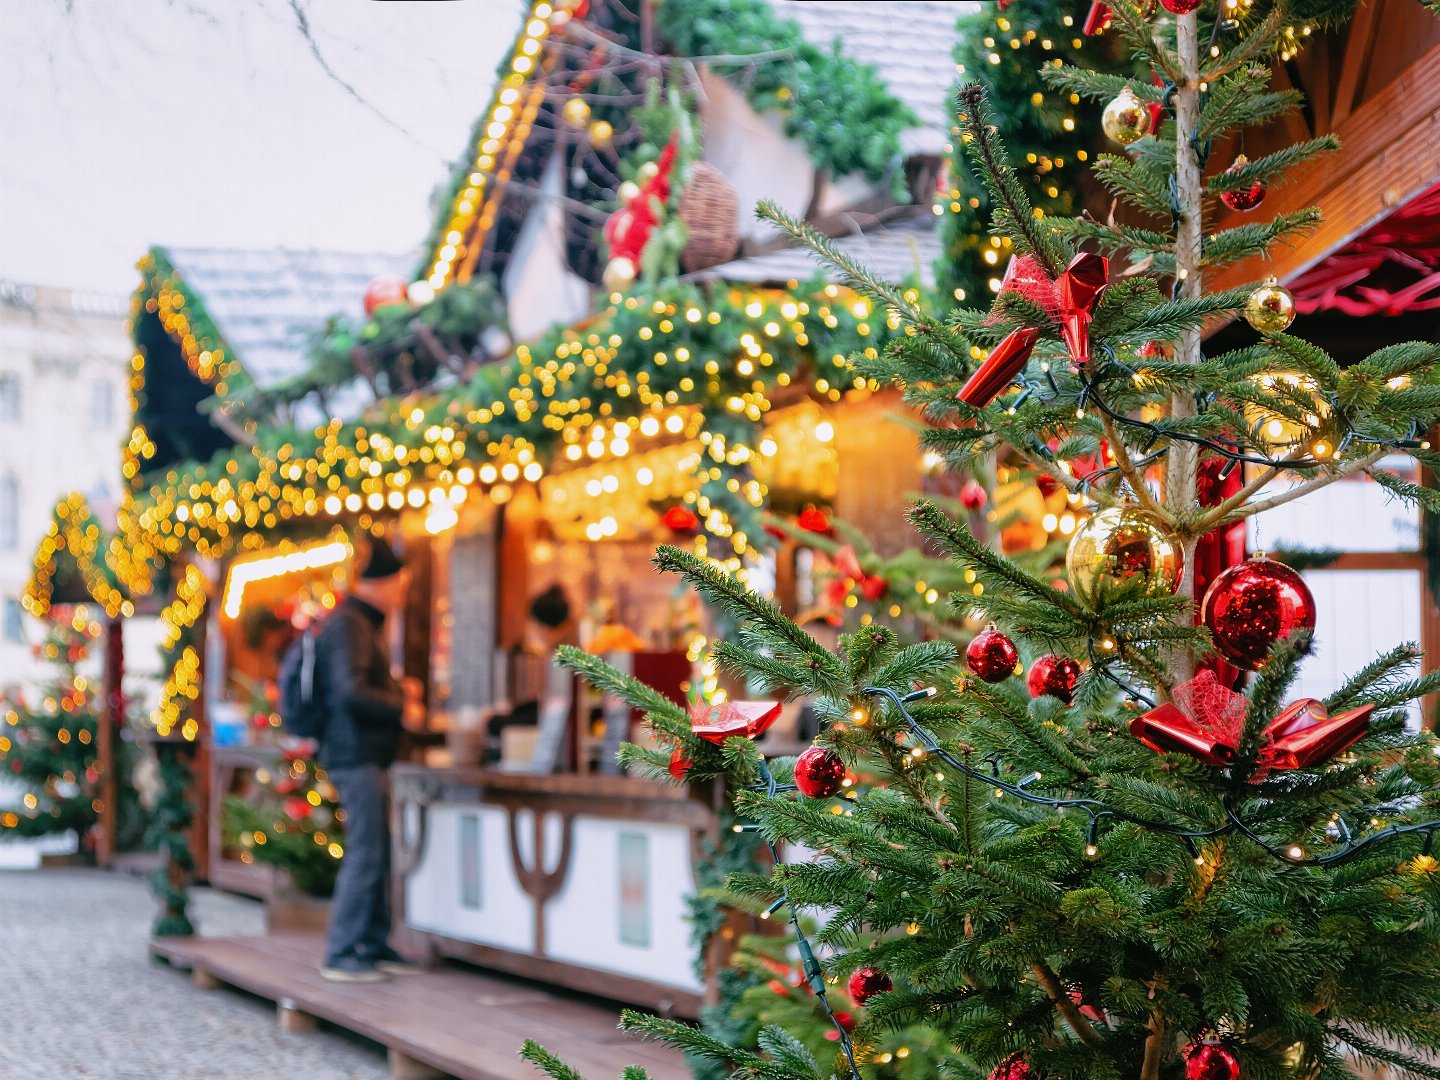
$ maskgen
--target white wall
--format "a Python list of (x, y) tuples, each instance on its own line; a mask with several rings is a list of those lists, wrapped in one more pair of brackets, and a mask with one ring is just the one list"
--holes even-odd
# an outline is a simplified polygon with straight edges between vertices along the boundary
[(591, 286), (571, 272), (565, 263), (564, 214), (557, 200), (562, 193), (559, 157), (553, 157), (540, 179), (540, 192), (516, 240), (504, 277), (513, 339), (518, 342), (528, 341), (542, 334), (556, 323), (571, 323), (589, 313), (591, 301)]
[(24, 643), (7, 640), (4, 604), (19, 598), (30, 575), (33, 554), (48, 525), (55, 501), (70, 490), (85, 492), (97, 514), (118, 504), (121, 492), (120, 447), (126, 432), (129, 407), (127, 381), (132, 349), (125, 323), (128, 305), (123, 298), (97, 298), (61, 290), (0, 283), (0, 376), (19, 380), (19, 418), (0, 415), (0, 484), (9, 473), (20, 485), (18, 542), (12, 547), (0, 546), (0, 688), (45, 676), (45, 668), (31, 655), (31, 645), (43, 639), (40, 624), (24, 616)]

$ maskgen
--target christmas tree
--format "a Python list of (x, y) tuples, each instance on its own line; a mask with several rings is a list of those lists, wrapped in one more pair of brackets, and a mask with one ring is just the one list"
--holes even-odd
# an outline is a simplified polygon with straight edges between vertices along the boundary
[(224, 800), (225, 833), (240, 849), (241, 862), (263, 862), (285, 870), (298, 890), (315, 896), (329, 896), (333, 890), (343, 852), (342, 815), (335, 788), (306, 747), (283, 749), (279, 766), (256, 771), (257, 788), (246, 796), (232, 795)]
[(99, 775), (96, 744), (101, 702), (98, 685), (79, 671), (101, 629), (80, 607), (69, 611), (56, 611), (48, 624), (46, 640), (35, 647), (37, 655), (52, 663), (56, 674), (33, 705), (23, 698), (5, 703), (0, 731), (0, 771), (21, 785), (20, 804), (0, 811), (0, 838), (26, 839), (74, 830), (84, 848), (98, 816), (97, 800)]
[[(1126, 209), (1105, 221), (1037, 215), (1006, 155), (996, 117), (979, 86), (961, 91), (956, 113), (975, 171), (989, 186), (996, 228), (1016, 254), (991, 309), (930, 310), (838, 254), (826, 240), (772, 209), (769, 215), (846, 273), (847, 282), (898, 316), (907, 333), (860, 373), (898, 384), (933, 423), (928, 446), (962, 466), (1003, 446), (1078, 496), (1088, 512), (1069, 545), (1063, 589), (998, 553), (934, 503), (914, 507), (917, 530), (976, 580), (951, 598), (957, 617), (978, 613), (996, 625), (960, 652), (942, 637), (907, 644), (877, 619), (827, 649), (766, 600), (693, 553), (661, 548), (656, 565), (682, 575), (739, 627), (714, 656), (760, 695), (808, 697), (823, 723), (817, 742), (796, 760), (767, 760), (753, 740), (772, 714), (767, 703), (714, 704), (693, 715), (583, 652), (566, 656), (590, 681), (644, 709), (667, 750), (626, 749), (629, 765), (663, 775), (676, 750), (689, 783), (725, 777), (741, 824), (773, 864), (730, 875), (733, 903), (789, 925), (791, 961), (835, 1034), (831, 1051), (770, 1025), (750, 1051), (678, 1022), (627, 1013), (624, 1025), (750, 1078), (876, 1077), (889, 1033), (922, 1027), (940, 1048), (931, 1075), (1008, 1080), (1049, 1077), (1094, 1080), (1337, 1080), (1366, 1062), (1403, 1076), (1440, 1077), (1440, 891), (1431, 841), (1440, 828), (1440, 739), (1404, 731), (1407, 706), (1440, 687), (1436, 674), (1416, 676), (1419, 648), (1399, 643), (1314, 701), (1288, 692), (1312, 644), (1315, 601), (1294, 569), (1257, 555), (1217, 574), (1197, 600), (1195, 554), (1218, 531), (1362, 472), (1397, 497), (1440, 512), (1438, 496), (1380, 465), (1395, 454), (1440, 467), (1423, 433), (1440, 418), (1440, 345), (1393, 344), (1348, 367), (1289, 329), (1294, 301), (1278, 283), (1210, 292), (1206, 272), (1259, 254), (1319, 221), (1314, 210), (1214, 229), (1215, 202), (1251, 212), (1285, 171), (1334, 145), (1325, 137), (1242, 163), (1206, 160), (1227, 136), (1298, 106), (1294, 92), (1271, 90), (1267, 61), (1305, 36), (1286, 4), (1115, 0), (1111, 27), (1146, 70), (1134, 80), (1061, 65), (1044, 73), (1053, 89), (1104, 104), (1103, 129), (1124, 151), (1099, 158), (1094, 173)], [(1219, 355), (1206, 353), (1206, 329), (1243, 317), (1257, 332), (1252, 343)], [(522, 1053), (554, 1078), (578, 1075), (532, 1043)], [(1343, 15), (1353, 4), (1308, 2), (1315, 20)], [(786, 863), (786, 845), (803, 845), (815, 858)], [(1103, 468), (1061, 467), (1099, 454)]]

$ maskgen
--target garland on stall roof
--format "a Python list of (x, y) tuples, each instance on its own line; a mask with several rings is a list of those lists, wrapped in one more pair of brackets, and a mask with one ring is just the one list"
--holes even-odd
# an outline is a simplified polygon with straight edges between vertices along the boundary
[(253, 447), (238, 447), (207, 462), (171, 470), (127, 504), (123, 520), (136, 544), (172, 557), (189, 548), (208, 558), (226, 554), (247, 537), (259, 538), (307, 521), (321, 530), (336, 520), (423, 506), (436, 492), (481, 485), (503, 502), (519, 481), (537, 481), (555, 458), (567, 462), (607, 459), (649, 439), (684, 436), (701, 442), (708, 457), (694, 502), (705, 528), (738, 552), (760, 540), (759, 515), (766, 491), (748, 472), (761, 450), (755, 435), (778, 396), (838, 402), (847, 390), (875, 385), (853, 373), (851, 354), (875, 358), (895, 335), (889, 318), (849, 291), (830, 284), (791, 292), (753, 292), (670, 283), (652, 294), (627, 296), (579, 326), (554, 330), (535, 344), (520, 346), (508, 364), (480, 368), (468, 382), (440, 395), (385, 400), (355, 423), (334, 422), (313, 432), (262, 428)]

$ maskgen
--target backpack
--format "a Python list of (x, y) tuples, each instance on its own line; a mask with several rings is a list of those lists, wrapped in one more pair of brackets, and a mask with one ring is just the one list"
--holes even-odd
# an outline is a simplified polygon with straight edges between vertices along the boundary
[(317, 649), (318, 627), (312, 625), (290, 644), (283, 656), (278, 675), (279, 709), (283, 729), (287, 734), (301, 738), (316, 739), (323, 737), (329, 717), (323, 687), (317, 685)]

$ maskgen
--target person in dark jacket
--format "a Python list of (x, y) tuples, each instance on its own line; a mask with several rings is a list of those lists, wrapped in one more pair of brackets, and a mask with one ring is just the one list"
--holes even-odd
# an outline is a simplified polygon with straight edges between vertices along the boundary
[(403, 606), (408, 577), (402, 562), (384, 539), (376, 536), (352, 589), (323, 624), (317, 640), (317, 672), (329, 715), (319, 748), (319, 758), (336, 788), (345, 816), (344, 851), (332, 903), (322, 975), (332, 981), (367, 982), (418, 970), (390, 946), (388, 768), (395, 760), (407, 711), (419, 708), (418, 693), (392, 675), (382, 632), (386, 617)]

